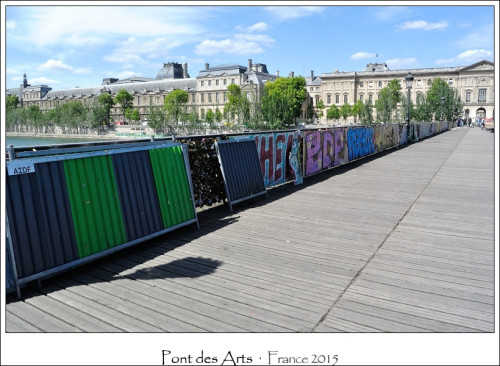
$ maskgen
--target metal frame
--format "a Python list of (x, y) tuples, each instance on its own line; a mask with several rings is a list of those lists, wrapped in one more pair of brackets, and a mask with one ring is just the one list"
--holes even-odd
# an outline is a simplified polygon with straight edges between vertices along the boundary
[(37, 279), (39, 284), (41, 279), (69, 270), (107, 256), (119, 251), (130, 247), (172, 231), (182, 227), (196, 223), (198, 230), (200, 227), (194, 200), (194, 191), (192, 181), (187, 145), (171, 141), (147, 142), (147, 146), (139, 144), (131, 144), (134, 146), (125, 146), (118, 148), (103, 150), (103, 146), (99, 147), (101, 151), (95, 151), (94, 147), (83, 148), (84, 151), (77, 152), (71, 149), (72, 153), (66, 154), (62, 149), (58, 151), (60, 155), (41, 156), (30, 158), (21, 158), (6, 162), (6, 165), (12, 164), (16, 164), (21, 161), (30, 161), (34, 164), (39, 163), (57, 161), (116, 154), (157, 149), (170, 147), (181, 146), (187, 176), (190, 190), (192, 205), (194, 214), (194, 218), (187, 221), (139, 238), (82, 258), (18, 279), (17, 264), (15, 258), (8, 217), (8, 213), (6, 211), (6, 225), (7, 249), (11, 257), (15, 288), (18, 298), (21, 298), (21, 293), (20, 286)]
[(266, 198), (268, 198), (268, 193), (265, 184), (264, 178), (262, 176), (264, 191), (241, 198), (234, 200), (231, 199), (231, 195), (226, 182), (227, 181), (226, 176), (222, 162), (220, 154), (218, 144), (232, 144), (240, 142), (246, 142), (250, 141), (254, 142), (254, 139), (250, 138), (241, 138), (243, 139), (238, 139), (218, 141), (215, 143), (217, 155), (221, 170), (226, 194), (228, 200), (228, 204), (230, 212), (234, 212), (232, 206), (237, 203), (263, 195), (266, 195)]

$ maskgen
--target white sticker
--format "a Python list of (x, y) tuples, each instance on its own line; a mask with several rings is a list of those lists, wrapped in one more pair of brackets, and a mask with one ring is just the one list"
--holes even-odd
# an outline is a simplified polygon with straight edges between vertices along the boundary
[(35, 172), (35, 166), (32, 160), (30, 159), (26, 160), (22, 159), (18, 160), (16, 160), (9, 162), (6, 163), (7, 167), (9, 176), (13, 175), (17, 175), (33, 173)]

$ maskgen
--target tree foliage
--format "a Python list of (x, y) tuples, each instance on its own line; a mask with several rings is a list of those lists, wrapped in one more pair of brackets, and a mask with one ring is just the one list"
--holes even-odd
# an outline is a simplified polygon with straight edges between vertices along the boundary
[(132, 95), (124, 89), (121, 89), (114, 98), (114, 104), (118, 104), (122, 107), (122, 112), (125, 116), (125, 114), (127, 110), (132, 108), (133, 104), (133, 99), (134, 99), (133, 95)]
[(6, 96), (5, 101), (6, 99), (6, 109), (11, 108), (17, 108), (19, 101), (18, 97), (14, 95), (8, 95), (10, 96)]
[(340, 117), (340, 109), (334, 104), (332, 104), (329, 108), (327, 112), (327, 120), (338, 120)]
[(394, 113), (403, 96), (401, 90), (401, 85), (397, 79), (393, 79), (389, 81), (388, 86), (382, 89), (379, 94), (378, 98), (375, 102), (375, 107), (377, 111), (377, 122), (381, 123), (382, 122), (389, 123), (393, 122)]
[(165, 96), (164, 103), (164, 107), (167, 113), (167, 117), (168, 121), (175, 123), (177, 125), (180, 120), (185, 117), (186, 111), (186, 106), (189, 99), (189, 95), (187, 91), (179, 89), (175, 89), (170, 93)]
[(301, 75), (297, 77), (279, 78), (272, 82), (265, 83), (262, 99), (262, 110), (263, 118), (269, 122), (272, 128), (282, 128), (295, 122), (296, 118), (299, 117), (302, 111), (302, 105), (306, 97), (305, 80)]

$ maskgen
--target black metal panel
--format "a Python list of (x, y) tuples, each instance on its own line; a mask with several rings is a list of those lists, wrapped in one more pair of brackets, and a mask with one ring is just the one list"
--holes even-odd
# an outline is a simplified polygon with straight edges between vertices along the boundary
[(139, 152), (122, 153), (113, 155), (113, 162), (121, 205), (124, 224), (128, 241), (134, 240), (162, 230), (163, 228), (160, 209), (152, 172), (150, 159), (148, 151), (137, 151)]
[(230, 209), (232, 212), (232, 204), (263, 194), (267, 194), (256, 145), (254, 139), (246, 139), (244, 140), (238, 140), (218, 141), (216, 146), (219, 160), (221, 167)]
[(6, 174), (6, 203), (14, 255), (18, 277), (22, 278), (70, 262), (79, 258), (67, 189), (64, 170), (62, 162), (37, 163), (35, 173), (10, 176)]

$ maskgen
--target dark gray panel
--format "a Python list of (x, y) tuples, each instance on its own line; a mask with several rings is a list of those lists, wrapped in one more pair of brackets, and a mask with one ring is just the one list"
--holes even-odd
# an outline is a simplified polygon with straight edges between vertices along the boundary
[(34, 173), (12, 176), (6, 175), (6, 203), (16, 266), (19, 279), (70, 262), (79, 258), (73, 224), (71, 209), (69, 203), (64, 170), (62, 162), (36, 163)]
[(217, 141), (217, 151), (226, 189), (226, 191), (231, 211), (232, 209), (232, 204), (263, 194), (267, 194), (258, 156), (256, 145), (254, 139), (249, 139), (245, 140)]
[(113, 162), (118, 189), (124, 223), (127, 237), (127, 242), (159, 231), (163, 229), (161, 215), (148, 151), (140, 151), (138, 152), (123, 153), (113, 155)]

